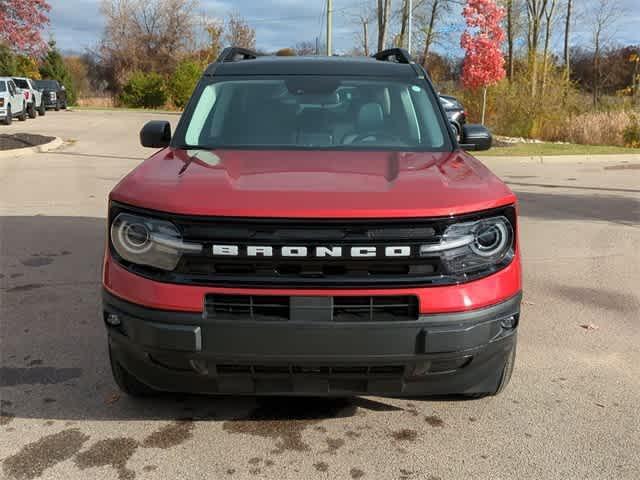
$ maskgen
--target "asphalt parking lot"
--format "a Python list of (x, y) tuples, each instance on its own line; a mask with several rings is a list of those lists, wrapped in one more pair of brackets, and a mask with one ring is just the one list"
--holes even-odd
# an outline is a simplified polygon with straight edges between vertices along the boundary
[(224, 398), (169, 395), (138, 401), (119, 395), (109, 372), (104, 329), (100, 317), (99, 273), (105, 233), (106, 193), (150, 152), (138, 146), (138, 132), (143, 123), (162, 114), (82, 111), (48, 113), (45, 117), (0, 128), (2, 133), (26, 132), (60, 136), (68, 143), (60, 150), (0, 161), (0, 478), (13, 479), (300, 479), (640, 479), (640, 292), (640, 159), (619, 159), (540, 163), (510, 159), (488, 161), (495, 172), (508, 182), (520, 198), (525, 293), (516, 367), (510, 386), (501, 396), (477, 400), (360, 398), (345, 400)]

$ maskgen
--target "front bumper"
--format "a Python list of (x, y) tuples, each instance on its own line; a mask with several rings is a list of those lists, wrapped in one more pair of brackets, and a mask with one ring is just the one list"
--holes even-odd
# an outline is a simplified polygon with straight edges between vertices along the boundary
[(408, 395), (469, 394), (491, 392), (497, 388), (509, 353), (515, 346), (520, 308), (521, 294), (493, 306), (459, 313), (424, 314), (412, 321), (343, 323), (310, 321), (231, 321), (212, 318), (202, 313), (178, 312), (152, 309), (127, 302), (104, 291), (103, 296), (104, 319), (117, 314), (118, 326), (106, 322), (112, 354), (124, 369), (147, 385), (161, 391), (219, 394), (358, 395)]
[(44, 98), (44, 96), (42, 101), (44, 102), (45, 108), (53, 108), (57, 106), (58, 105), (58, 101), (57, 98), (52, 99), (48, 97), (46, 98)]

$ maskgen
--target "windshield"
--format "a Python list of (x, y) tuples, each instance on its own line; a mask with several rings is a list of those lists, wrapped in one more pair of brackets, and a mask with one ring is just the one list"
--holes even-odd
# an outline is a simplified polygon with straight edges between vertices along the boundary
[(18, 79), (14, 78), (14, 82), (19, 88), (28, 89), (29, 89), (29, 86), (27, 81), (23, 79)]
[(43, 89), (57, 90), (58, 86), (58, 85), (57, 81), (53, 80), (36, 80), (34, 81), (36, 88)]
[(173, 144), (181, 147), (224, 148), (317, 149), (381, 149), (441, 151), (451, 148), (442, 118), (426, 82), (416, 79), (415, 83), (406, 80), (339, 77), (278, 76), (249, 79), (228, 77), (199, 88), (194, 95), (195, 101), (184, 115)]

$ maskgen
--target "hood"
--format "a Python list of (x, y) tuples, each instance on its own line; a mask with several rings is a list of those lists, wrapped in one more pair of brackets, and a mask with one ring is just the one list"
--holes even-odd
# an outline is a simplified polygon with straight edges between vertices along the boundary
[(117, 185), (109, 197), (114, 201), (154, 210), (183, 214), (213, 216), (309, 218), (389, 218), (446, 216), (494, 208), (516, 202), (513, 193), (479, 161), (463, 151), (434, 153), (413, 152), (295, 151), (202, 150), (188, 151), (167, 148), (157, 153), (139, 166)]

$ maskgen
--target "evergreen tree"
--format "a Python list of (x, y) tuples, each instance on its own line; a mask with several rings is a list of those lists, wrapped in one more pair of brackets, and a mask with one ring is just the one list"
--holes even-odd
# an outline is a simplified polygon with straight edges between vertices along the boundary
[(66, 91), (68, 104), (74, 104), (76, 99), (75, 85), (69, 72), (68, 71), (61, 54), (57, 48), (54, 40), (49, 43), (49, 49), (43, 59), (40, 68), (40, 73), (43, 79), (49, 79), (56, 80), (65, 87)]

